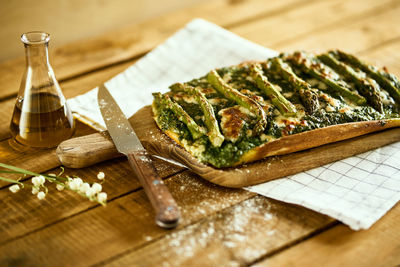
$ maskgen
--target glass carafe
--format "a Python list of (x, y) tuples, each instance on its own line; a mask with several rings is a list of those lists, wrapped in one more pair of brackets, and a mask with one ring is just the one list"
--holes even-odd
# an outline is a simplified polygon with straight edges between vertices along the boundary
[(51, 148), (56, 146), (64, 140), (72, 136), (74, 132), (74, 120), (65, 98), (56, 79), (52, 68), (49, 62), (48, 50), (49, 34), (42, 32), (30, 32), (22, 35), (21, 39), (25, 46), (26, 66), (17, 98), (10, 126), (11, 132), (15, 141), (20, 144), (31, 147)]

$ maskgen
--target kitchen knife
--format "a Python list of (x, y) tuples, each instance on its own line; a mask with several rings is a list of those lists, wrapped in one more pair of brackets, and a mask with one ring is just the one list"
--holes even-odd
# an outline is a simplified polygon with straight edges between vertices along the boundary
[(98, 90), (98, 103), (100, 110), (108, 131), (113, 141), (115, 146), (119, 152), (127, 156), (130, 164), (143, 187), (156, 212), (156, 222), (160, 227), (167, 228), (172, 228), (176, 227), (180, 218), (180, 213), (176, 203), (166, 186), (158, 175), (154, 167), (151, 159), (141, 143), (127, 119), (105, 86), (101, 85)]

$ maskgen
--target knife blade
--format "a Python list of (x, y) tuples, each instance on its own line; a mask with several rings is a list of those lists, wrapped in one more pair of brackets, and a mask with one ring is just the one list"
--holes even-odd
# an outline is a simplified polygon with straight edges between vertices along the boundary
[(143, 187), (152, 205), (156, 212), (156, 224), (164, 228), (173, 228), (177, 226), (180, 218), (180, 213), (176, 203), (166, 186), (158, 175), (154, 167), (151, 159), (148, 153), (142, 145), (139, 139), (133, 129), (130, 123), (112, 96), (104, 85), (100, 85), (98, 91), (98, 103), (100, 110), (108, 131), (118, 151), (127, 156), (130, 164)]

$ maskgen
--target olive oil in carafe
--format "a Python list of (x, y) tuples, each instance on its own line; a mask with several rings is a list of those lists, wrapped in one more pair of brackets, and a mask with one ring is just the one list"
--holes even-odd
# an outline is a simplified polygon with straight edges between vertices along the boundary
[(61, 102), (59, 96), (49, 93), (39, 93), (30, 95), (29, 101), (22, 98), (18, 98), (15, 106), (13, 115), (10, 126), (11, 133), (16, 141), (21, 144), (33, 147), (37, 147), (48, 148), (57, 146), (61, 142), (72, 136), (74, 132), (74, 120), (67, 106)]
[(47, 148), (55, 147), (61, 142), (71, 137), (74, 132), (74, 121), (72, 115), (49, 61), (48, 48), (50, 37), (49, 33), (34, 31), (32, 32), (24, 33), (21, 38), (25, 48), (26, 65), (24, 74), (23, 74), (13, 114), (10, 125), (10, 130), (13, 137), (10, 141), (11, 147), (18, 150), (23, 150), (30, 147)]

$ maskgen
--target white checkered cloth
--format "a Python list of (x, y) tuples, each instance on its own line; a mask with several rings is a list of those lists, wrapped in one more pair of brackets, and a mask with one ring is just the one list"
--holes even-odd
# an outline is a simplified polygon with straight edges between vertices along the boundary
[[(400, 142), (391, 145), (333, 163), (291, 176), (244, 189), (279, 200), (304, 206), (337, 219), (348, 225), (354, 230), (367, 229), (381, 217), (400, 200)], [(124, 112), (126, 116), (130, 117), (140, 108), (152, 102), (151, 92), (166, 92), (169, 85), (175, 82), (187, 81), (205, 74), (211, 69), (236, 64), (246, 60), (261, 60), (277, 55), (275, 51), (259, 46), (204, 20), (196, 19), (191, 22), (172, 36), (125, 71), (108, 81), (106, 85)], [(87, 93), (68, 100), (69, 104), (78, 117), (92, 123), (95, 128), (103, 128), (104, 124), (97, 105), (97, 87)]]

